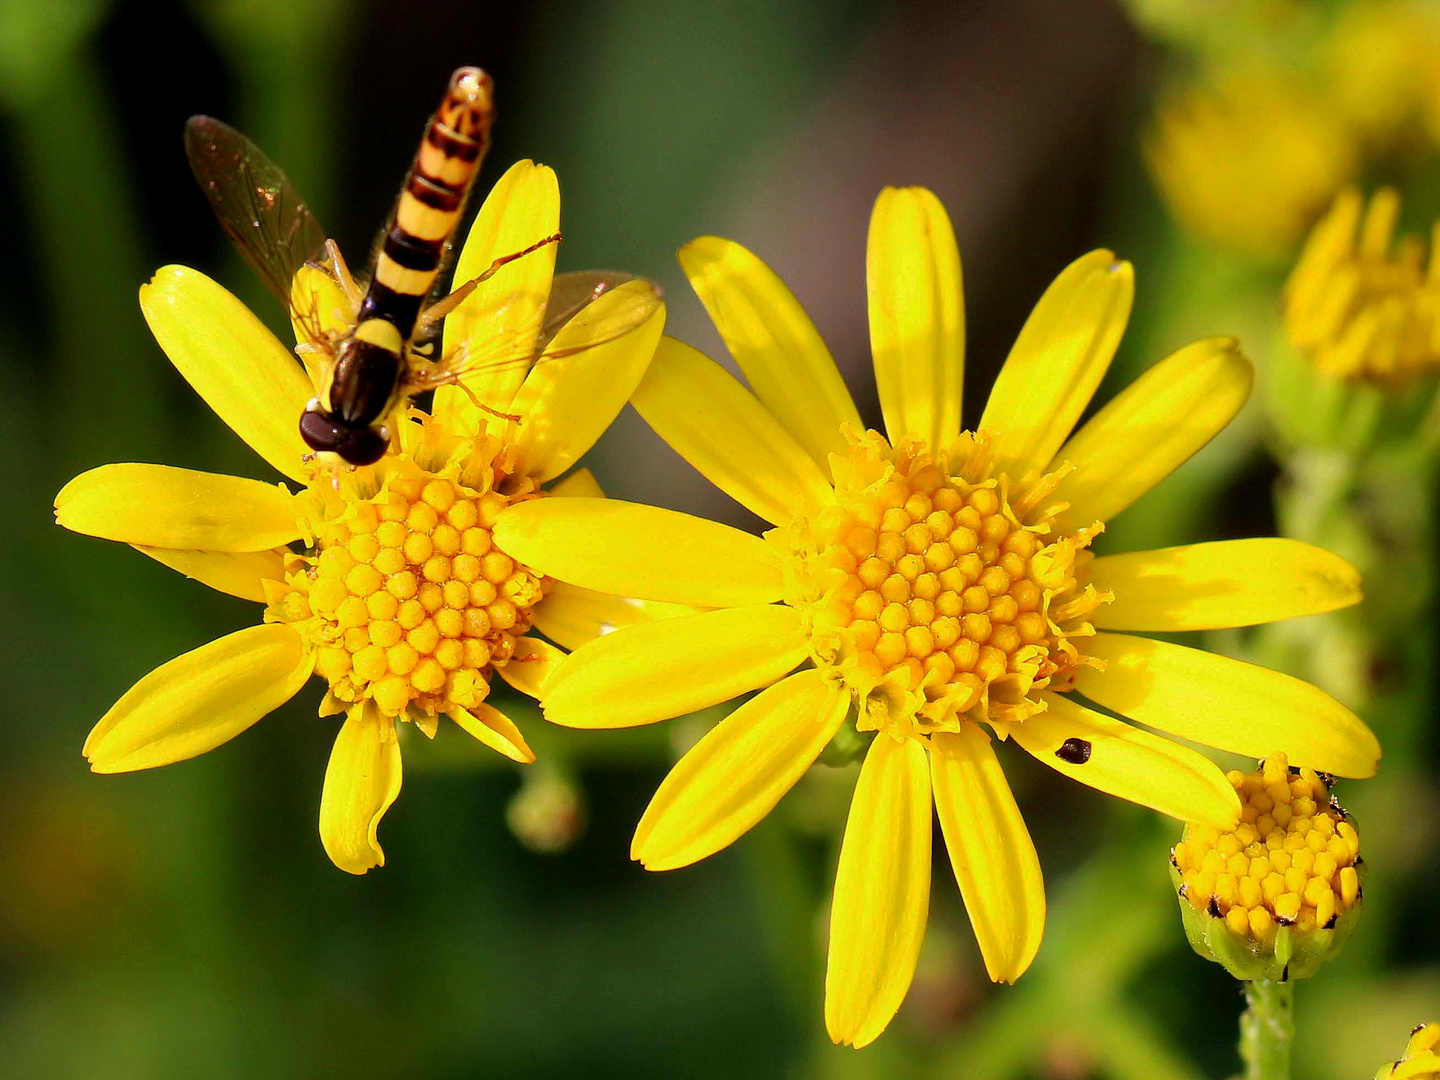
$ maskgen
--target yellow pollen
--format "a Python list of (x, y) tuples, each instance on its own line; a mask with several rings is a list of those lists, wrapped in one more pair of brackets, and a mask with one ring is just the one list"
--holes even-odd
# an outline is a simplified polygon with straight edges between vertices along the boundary
[[(1078, 580), (1090, 557), (1085, 549), (1099, 524), (1071, 536), (1053, 536), (1050, 511), (1035, 510), (1056, 478), (1033, 480), (1017, 506), (1015, 487), (1006, 476), (990, 476), (984, 440), (966, 434), (943, 456), (914, 441), (892, 447), (879, 434), (851, 437), (851, 456), (836, 466), (836, 504), (798, 514), (786, 532), (793, 554), (792, 579), (797, 603), (807, 613), (816, 663), (835, 670), (866, 705), (859, 722), (861, 729), (957, 730), (960, 717), (1017, 722), (1041, 707), (1033, 695), (1043, 688), (1065, 689), (1066, 678), (1083, 659), (1070, 639), (1092, 632), (1085, 618), (1105, 598)], [(1066, 620), (1056, 620), (1053, 609), (1064, 602), (1071, 610)]]
[(1173, 853), (1187, 901), (1197, 909), (1225, 919), (1229, 929), (1265, 948), (1272, 946), (1279, 925), (1293, 925), (1300, 933), (1329, 928), (1360, 898), (1358, 871), (1359, 837), (1341, 808), (1331, 798), (1326, 780), (1309, 768), (1292, 775), (1284, 753), (1267, 758), (1255, 774), (1229, 773), (1229, 778), (1242, 800), (1241, 822), (1227, 832), (1192, 823)]
[(412, 467), (393, 476), (371, 497), (337, 495), (315, 528), (316, 548), (308, 558), (297, 558), (283, 594), (272, 598), (269, 618), (293, 623), (317, 649), (317, 672), (329, 681), (334, 698), (345, 704), (371, 698), (385, 715), (433, 714), (477, 706), (489, 692), (488, 668), (513, 656), (516, 638), (530, 628), (530, 610), (543, 596), (542, 578), (495, 549), (489, 527), (511, 499), (494, 491), (478, 492), (447, 476), (437, 476)]

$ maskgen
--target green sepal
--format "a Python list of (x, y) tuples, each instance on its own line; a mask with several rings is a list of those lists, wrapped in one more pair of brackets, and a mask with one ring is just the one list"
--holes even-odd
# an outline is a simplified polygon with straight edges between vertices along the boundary
[[(1265, 980), (1279, 982), (1312, 977), (1324, 962), (1338, 954), (1353, 932), (1363, 905), (1362, 897), (1336, 920), (1333, 927), (1303, 933), (1290, 926), (1279, 926), (1272, 951), (1264, 951), (1247, 936), (1241, 937), (1230, 930), (1224, 918), (1199, 909), (1181, 894), (1182, 879), (1179, 870), (1172, 865), (1169, 873), (1177, 896), (1187, 938), (1197, 954), (1220, 964), (1237, 979), (1243, 981)], [(1362, 887), (1366, 869), (1363, 861), (1356, 869)]]

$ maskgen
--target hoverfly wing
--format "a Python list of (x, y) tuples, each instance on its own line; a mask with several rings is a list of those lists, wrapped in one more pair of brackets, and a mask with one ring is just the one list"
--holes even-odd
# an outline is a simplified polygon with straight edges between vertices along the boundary
[[(649, 279), (619, 272), (580, 272), (555, 275), (540, 334), (533, 349), (514, 348), (515, 343), (498, 342), (480, 353), (465, 352), (444, 364), (447, 380), (452, 381), (473, 372), (531, 365), (572, 357), (620, 339), (645, 324), (665, 303), (662, 286)], [(594, 302), (626, 286), (624, 294), (596, 308)]]
[(245, 136), (219, 120), (206, 116), (193, 116), (185, 126), (185, 149), (193, 172), (226, 234), (237, 248), (243, 259), (285, 306), (288, 313), (294, 310), (292, 288), (295, 276), (307, 262), (321, 262), (325, 257), (326, 233), (295, 190), (282, 170)]

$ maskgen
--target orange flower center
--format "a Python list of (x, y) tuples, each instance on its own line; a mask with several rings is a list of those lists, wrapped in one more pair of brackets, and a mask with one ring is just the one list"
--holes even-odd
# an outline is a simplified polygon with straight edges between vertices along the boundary
[(531, 609), (542, 598), (542, 579), (494, 546), (491, 529), (500, 512), (519, 497), (470, 488), (455, 478), (428, 474), (408, 463), (385, 464), (393, 470), (368, 498), (330, 496), (328, 509), (315, 524), (316, 544), (310, 557), (296, 557), (283, 594), (272, 600), (270, 617), (295, 624), (317, 650), (316, 671), (328, 681), (339, 708), (370, 697), (384, 714), (431, 716), (478, 705), (487, 695), (489, 669), (511, 659), (517, 638), (530, 628)]
[[(917, 442), (893, 447), (872, 431), (854, 440), (849, 461), (837, 463), (836, 504), (792, 524), (817, 662), (835, 668), (872, 707), (859, 726), (880, 728), (911, 717), (923, 730), (954, 730), (962, 714), (977, 719), (1020, 720), (1038, 709), (1032, 692), (1053, 685), (1082, 660), (1069, 638), (1090, 631), (1083, 618), (1105, 599), (1077, 580), (1094, 527), (1070, 537), (1053, 538), (1046, 513), (1027, 523), (1024, 516), (1034, 498), (1018, 507), (1011, 502), (1009, 478), (985, 474), (983, 444), (966, 435), (958, 444), (962, 468), (951, 472), (945, 459)], [(1050, 489), (1043, 479), (1035, 488), (1043, 494)]]

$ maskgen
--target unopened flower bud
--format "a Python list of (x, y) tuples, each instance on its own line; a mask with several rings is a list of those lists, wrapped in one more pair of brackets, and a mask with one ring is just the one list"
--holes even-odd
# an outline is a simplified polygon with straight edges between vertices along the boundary
[(1431, 1023), (1421, 1025), (1412, 1031), (1410, 1039), (1400, 1060), (1384, 1066), (1377, 1072), (1375, 1080), (1440, 1080), (1440, 1024)]
[(1330, 779), (1307, 768), (1293, 773), (1283, 753), (1263, 760), (1255, 773), (1230, 772), (1229, 777), (1243, 803), (1240, 823), (1228, 831), (1192, 822), (1172, 852), (1172, 878), (1178, 893), (1187, 936), (1198, 953), (1223, 965), (1236, 979), (1282, 981), (1312, 976), (1324, 960), (1338, 952), (1359, 918), (1363, 870), (1357, 830), (1329, 791)]
[(506, 820), (510, 829), (520, 843), (529, 850), (544, 854), (558, 853), (569, 847), (584, 831), (585, 815), (581, 794), (570, 780), (552, 770), (545, 770), (538, 766), (527, 771), (524, 783), (506, 808)]

